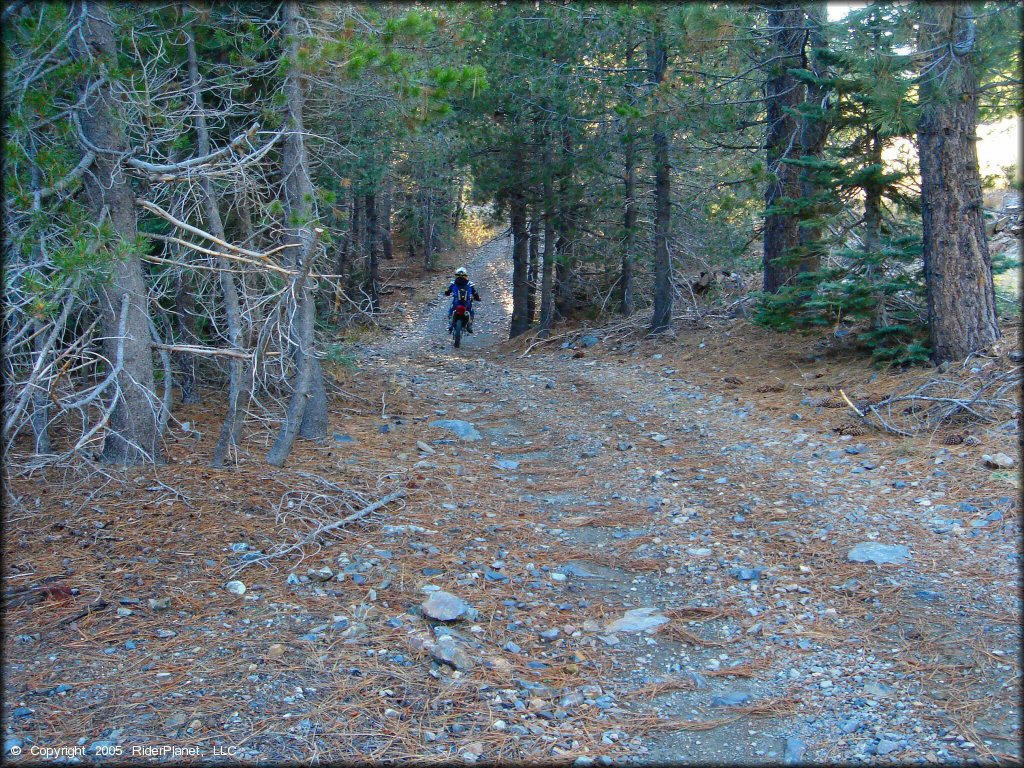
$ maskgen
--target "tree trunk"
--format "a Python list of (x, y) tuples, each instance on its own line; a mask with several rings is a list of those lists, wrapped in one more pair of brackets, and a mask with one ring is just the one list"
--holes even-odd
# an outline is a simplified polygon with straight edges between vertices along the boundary
[(433, 228), (433, 212), (432, 208), (433, 196), (429, 190), (424, 193), (425, 201), (425, 209), (423, 223), (424, 257), (424, 267), (425, 271), (429, 271), (433, 265), (433, 247), (434, 243)]
[(792, 148), (799, 144), (797, 139), (798, 123), (795, 110), (803, 100), (804, 88), (787, 70), (798, 66), (801, 61), (805, 35), (803, 11), (797, 4), (775, 6), (768, 12), (768, 27), (773, 40), (772, 54), (775, 58), (765, 88), (767, 123), (765, 143), (769, 181), (765, 193), (766, 210), (763, 246), (763, 291), (775, 294), (793, 278), (798, 270), (797, 265), (787, 262), (799, 244), (798, 218), (789, 213), (771, 211), (786, 199), (797, 199), (801, 192), (797, 168), (782, 161), (793, 156)]
[[(864, 239), (864, 250), (870, 260), (866, 272), (869, 283), (874, 286), (880, 276), (875, 273), (880, 268), (882, 208), (882, 186), (876, 183), (872, 183), (865, 187)], [(882, 153), (883, 143), (879, 131), (874, 128), (868, 130), (867, 139), (870, 164), (881, 168), (883, 161)], [(886, 296), (883, 291), (873, 290), (875, 306), (873, 324), (875, 328), (883, 328), (889, 325), (886, 307)]]
[[(622, 138), (624, 157), (624, 221), (623, 244), (619, 288), (619, 313), (628, 317), (635, 311), (634, 288), (634, 256), (637, 215), (637, 208), (635, 195), (636, 177), (635, 173), (636, 159), (636, 134), (629, 117), (623, 119), (623, 131)], [(632, 34), (626, 39), (625, 66), (627, 70), (632, 67), (634, 48)], [(629, 88), (626, 99), (633, 105), (635, 88)]]
[(535, 320), (540, 259), (540, 221), (536, 210), (530, 220), (529, 229), (529, 263), (527, 273), (527, 312), (528, 324), (532, 324)]
[[(229, 358), (229, 382), (228, 405), (210, 466), (219, 467), (223, 465), (230, 447), (238, 445), (240, 438), (244, 411), (247, 407), (249, 392), (244, 383), (251, 377), (252, 363), (233, 358)], [(242, 318), (238, 289), (233, 270), (234, 266), (228, 258), (219, 257), (220, 285), (224, 300), (229, 342), (234, 350), (241, 351), (243, 347), (242, 332)], [(209, 154), (211, 150), (194, 37), (191, 29), (187, 38), (189, 85), (196, 111), (197, 151), (200, 156)], [(209, 232), (222, 239), (226, 239), (223, 223), (211, 180), (206, 175), (200, 174), (199, 179), (205, 222)]]
[(555, 244), (555, 312), (560, 319), (569, 319), (574, 309), (574, 282), (575, 276), (573, 266), (575, 245), (573, 184), (572, 171), (572, 138), (565, 121), (561, 127), (562, 175), (559, 181), (560, 190), (559, 197), (560, 212), (558, 225), (559, 235)]
[[(52, 447), (49, 430), (50, 412), (49, 407), (50, 402), (48, 393), (43, 386), (38, 385), (32, 395), (32, 412), (31, 419), (34, 437), (34, 449), (37, 454), (51, 454)], [(43, 369), (47, 364), (49, 357), (49, 347), (46, 343), (47, 336), (44, 330), (44, 325), (36, 319), (33, 324), (36, 336), (33, 344), (39, 368)]]
[[(95, 223), (109, 219), (115, 238), (128, 248), (128, 256), (111, 262), (111, 279), (99, 287), (101, 323), (104, 332), (103, 351), (110, 365), (117, 367), (115, 402), (110, 417), (101, 457), (103, 463), (129, 465), (163, 461), (160, 422), (161, 406), (156, 396), (150, 335), (149, 298), (141, 262), (135, 253), (137, 226), (133, 192), (114, 155), (98, 151), (91, 170), (83, 176), (85, 194)], [(83, 135), (92, 146), (124, 153), (128, 148), (119, 120), (114, 92), (109, 84), (100, 85), (87, 95), (88, 78), (83, 78), (79, 90), (84, 99), (79, 115)], [(93, 57), (100, 57), (113, 66), (117, 54), (114, 36), (114, 26), (104, 5), (76, 3), (72, 12), (82, 21), (80, 30), (69, 38), (72, 54), (87, 70), (94, 69)]]
[(670, 234), (671, 220), (669, 141), (658, 89), (664, 78), (667, 67), (667, 53), (664, 37), (660, 30), (655, 31), (649, 52), (649, 66), (653, 80), (655, 92), (653, 107), (655, 125), (653, 136), (653, 161), (655, 172), (654, 257), (655, 264), (654, 307), (650, 327), (651, 332), (659, 332), (668, 328), (671, 322), (672, 304), (672, 269), (668, 242)]
[(633, 268), (637, 215), (637, 209), (635, 195), (635, 137), (627, 127), (623, 140), (625, 164), (624, 187), (624, 198), (625, 196), (623, 247), (619, 292), (619, 312), (626, 317), (635, 311), (634, 292), (634, 272)]
[[(335, 263), (335, 271), (336, 275), (334, 309), (335, 322), (339, 322), (341, 318), (341, 308), (347, 299), (347, 277), (350, 266), (350, 254), (352, 233), (351, 228), (352, 213), (350, 208), (348, 228), (344, 230), (339, 243)], [(336, 226), (341, 230), (342, 224), (340, 216), (336, 216)]]
[(529, 241), (527, 227), (525, 195), (521, 187), (512, 192), (511, 205), (511, 225), (513, 240), (513, 302), (510, 326), (510, 338), (514, 338), (528, 330), (529, 322), (527, 311), (528, 285), (527, 281), (528, 265), (528, 251)]
[(392, 196), (390, 190), (386, 190), (382, 196), (382, 203), (380, 215), (380, 235), (382, 247), (382, 255), (385, 260), (393, 260), (393, 245), (391, 219), (392, 213)]
[(991, 260), (984, 229), (982, 190), (976, 147), (977, 109), (977, 75), (973, 65), (975, 31), (969, 3), (929, 3), (920, 5), (919, 51), (930, 51), (921, 67), (927, 73), (921, 87), (922, 112), (918, 128), (923, 234), (923, 247), (931, 352), (933, 362), (959, 360), (994, 343), (1000, 336), (996, 310)]
[[(177, 276), (175, 290), (175, 308), (180, 337), (185, 344), (197, 345), (199, 341), (196, 331), (195, 301), (191, 276), (182, 270)], [(196, 356), (188, 353), (174, 353), (180, 377), (181, 403), (186, 404), (201, 404), (201, 397), (198, 390), (196, 371)], [(211, 230), (211, 234), (218, 234)]]
[(376, 313), (380, 311), (380, 285), (378, 251), (377, 252), (378, 227), (376, 197), (374, 193), (367, 193), (365, 197), (366, 223), (366, 280), (364, 290), (369, 299), (371, 313)]
[[(49, 454), (52, 449), (49, 429), (50, 413), (50, 399), (46, 386), (36, 384), (32, 396), (32, 410), (31, 421), (33, 429), (35, 450), (36, 454)], [(33, 344), (35, 359), (34, 363), (36, 370), (46, 370), (52, 347), (47, 342), (44, 322), (37, 319), (32, 321), (35, 338)], [(29, 149), (31, 165), (31, 182), (33, 194), (33, 211), (38, 215), (41, 211), (41, 197), (37, 194), (42, 188), (42, 176), (37, 160), (37, 149), (34, 134), (29, 134)], [(41, 232), (33, 249), (33, 262), (43, 269), (45, 265), (44, 249), (45, 233)], [(59, 330), (55, 327), (52, 333), (57, 334)]]
[(286, 229), (285, 242), (292, 246), (289, 250), (293, 269), (303, 273), (302, 280), (296, 275), (293, 293), (296, 305), (292, 313), (291, 334), (296, 370), (291, 401), (277, 440), (268, 454), (268, 462), (280, 466), (289, 455), (296, 432), (306, 439), (322, 439), (328, 430), (327, 401), (321, 366), (315, 352), (315, 309), (313, 289), (304, 276), (310, 271), (315, 253), (316, 237), (313, 229), (316, 213), (313, 207), (315, 196), (309, 174), (304, 137), (302, 77), (299, 61), (300, 30), (297, 2), (290, 0), (283, 5), (283, 30), (288, 43), (289, 70), (285, 84), (287, 111), (287, 123), (291, 129), (285, 137), (282, 161)]
[(545, 139), (544, 146), (543, 206), (544, 236), (541, 276), (541, 296), (539, 330), (539, 336), (543, 338), (549, 335), (553, 319), (553, 281), (555, 229), (554, 225), (555, 207), (553, 184), (551, 173), (551, 150), (549, 141)]
[(358, 265), (362, 264), (363, 252), (363, 212), (362, 197), (353, 190), (351, 213), (349, 260), (349, 268), (346, 278), (346, 288), (349, 297), (357, 297), (359, 293), (358, 288), (358, 276), (359, 270)]
[[(800, 139), (801, 155), (806, 158), (820, 159), (830, 132), (832, 116), (829, 110), (823, 105), (828, 99), (827, 87), (810, 82), (806, 87), (806, 106), (811, 112), (801, 120)], [(799, 272), (813, 272), (819, 269), (827, 248), (822, 241), (823, 223), (814, 220), (799, 227), (800, 262), (797, 268)], [(806, 4), (808, 30), (807, 42), (812, 52), (807, 56), (811, 72), (818, 78), (826, 77), (826, 66), (821, 56), (813, 51), (826, 47), (827, 42), (824, 30), (824, 8), (822, 3), (814, 2)], [(823, 193), (823, 189), (814, 179), (814, 170), (804, 168), (799, 170), (802, 198), (810, 200)]]

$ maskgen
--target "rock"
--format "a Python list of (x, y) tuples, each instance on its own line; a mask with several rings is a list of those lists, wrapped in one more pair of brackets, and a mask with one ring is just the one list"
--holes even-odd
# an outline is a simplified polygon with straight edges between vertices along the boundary
[(705, 689), (709, 686), (706, 680), (698, 671), (690, 670), (686, 673), (697, 689)]
[(225, 589), (230, 593), (237, 596), (241, 596), (245, 594), (246, 590), (246, 585), (242, 582), (237, 580), (233, 580), (225, 583)]
[(870, 696), (877, 698), (884, 698), (889, 696), (893, 693), (894, 689), (893, 687), (877, 681), (869, 681), (863, 685), (863, 691)]
[(353, 438), (348, 435), (337, 432), (333, 434), (334, 441), (341, 443), (350, 443), (354, 442)]
[(733, 573), (739, 581), (749, 581), (758, 579), (763, 570), (759, 568), (749, 569), (751, 568), (739, 568)]
[(163, 598), (150, 598), (148, 601), (149, 608), (154, 611), (165, 610), (169, 608), (170, 602), (170, 597), (165, 597)]
[(548, 642), (553, 641), (558, 638), (560, 634), (560, 630), (557, 628), (552, 628), (539, 633), (539, 637), (543, 640)]
[(429, 445), (422, 441), (417, 441), (416, 444), (417, 448), (424, 453), (429, 454), (434, 454), (435, 450)]
[(903, 545), (888, 545), (875, 542), (863, 542), (857, 544), (848, 552), (848, 561), (864, 563), (871, 562), (878, 564), (901, 564), (912, 557), (907, 547)]
[(469, 422), (461, 420), (449, 420), (430, 421), (429, 426), (435, 427), (453, 432), (459, 438), (466, 441), (475, 441), (483, 439), (481, 435), (474, 425)]
[(449, 635), (444, 635), (428, 649), (430, 656), (437, 661), (447, 664), (460, 671), (465, 671), (473, 668), (473, 661), (461, 644)]
[(993, 468), (1007, 469), (1013, 467), (1017, 461), (1014, 458), (1004, 453), (997, 453), (993, 455), (983, 454), (982, 459), (986, 466)]
[(607, 633), (624, 632), (639, 632), (659, 626), (669, 621), (668, 617), (656, 613), (657, 609), (653, 607), (644, 607), (627, 611), (623, 616), (608, 624), (605, 628)]
[(20, 755), (23, 749), (23, 742), (20, 738), (14, 737), (6, 737), (4, 740), (3, 751), (4, 755)]
[(188, 720), (188, 715), (182, 711), (173, 715), (166, 720), (164, 724), (166, 728), (171, 729), (181, 728)]
[(745, 692), (726, 692), (725, 694), (713, 697), (711, 701), (711, 706), (718, 707), (736, 706), (744, 703), (750, 700), (750, 695)]
[(862, 725), (861, 719), (856, 717), (852, 717), (841, 723), (840, 728), (841, 732), (848, 735), (853, 733), (859, 729)]
[(319, 569), (309, 569), (306, 574), (313, 580), (324, 582), (330, 581), (334, 577), (334, 573), (330, 567), (325, 566)]
[(18, 707), (11, 711), (10, 718), (12, 719), (30, 718), (35, 711), (27, 707)]
[(549, 577), (552, 581), (561, 583), (566, 581), (567, 577), (564, 573), (556, 572), (550, 572)]
[(469, 606), (466, 602), (454, 595), (443, 590), (439, 590), (432, 593), (421, 605), (424, 614), (430, 618), (440, 621), (452, 621), (464, 618), (472, 619), (476, 615), (476, 611)]
[(880, 739), (876, 748), (876, 754), (881, 755), (885, 755), (897, 750), (900, 749), (900, 745), (896, 742), (886, 739)]
[(600, 340), (597, 336), (588, 334), (581, 337), (580, 339), (580, 343), (583, 347), (588, 348), (598, 344)]
[(783, 760), (785, 765), (794, 765), (798, 764), (802, 761), (803, 755), (806, 749), (806, 745), (801, 739), (794, 737), (790, 737), (786, 739), (784, 751), (784, 756)]
[(163, 629), (157, 629), (156, 632), (156, 636), (161, 639), (169, 639), (177, 636), (177, 632), (173, 630)]
[(514, 460), (506, 459), (496, 459), (495, 466), (500, 469), (509, 470), (516, 470), (519, 466), (519, 462)]
[(280, 643), (274, 643), (269, 646), (267, 655), (269, 659), (273, 660), (280, 659), (285, 653), (285, 646)]
[(577, 757), (573, 764), (574, 768), (588, 768), (594, 765), (594, 759), (586, 755), (582, 755)]

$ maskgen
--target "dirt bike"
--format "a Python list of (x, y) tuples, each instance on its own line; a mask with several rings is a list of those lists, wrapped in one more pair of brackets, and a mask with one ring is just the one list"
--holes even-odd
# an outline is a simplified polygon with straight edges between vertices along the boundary
[(470, 321), (470, 316), (469, 311), (466, 305), (460, 303), (455, 306), (452, 318), (452, 330), (453, 346), (459, 349), (463, 333)]

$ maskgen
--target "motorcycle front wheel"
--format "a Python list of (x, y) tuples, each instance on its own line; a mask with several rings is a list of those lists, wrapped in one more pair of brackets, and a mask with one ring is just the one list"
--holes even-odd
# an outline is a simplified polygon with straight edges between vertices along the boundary
[(460, 319), (456, 319), (454, 323), (453, 332), (453, 345), (456, 349), (460, 347), (463, 329), (463, 321)]

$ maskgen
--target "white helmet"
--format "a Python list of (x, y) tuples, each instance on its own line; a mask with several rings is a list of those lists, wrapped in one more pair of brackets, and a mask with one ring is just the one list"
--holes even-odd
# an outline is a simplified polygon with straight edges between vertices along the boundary
[(460, 267), (455, 270), (455, 277), (468, 277), (468, 270), (464, 267)]

